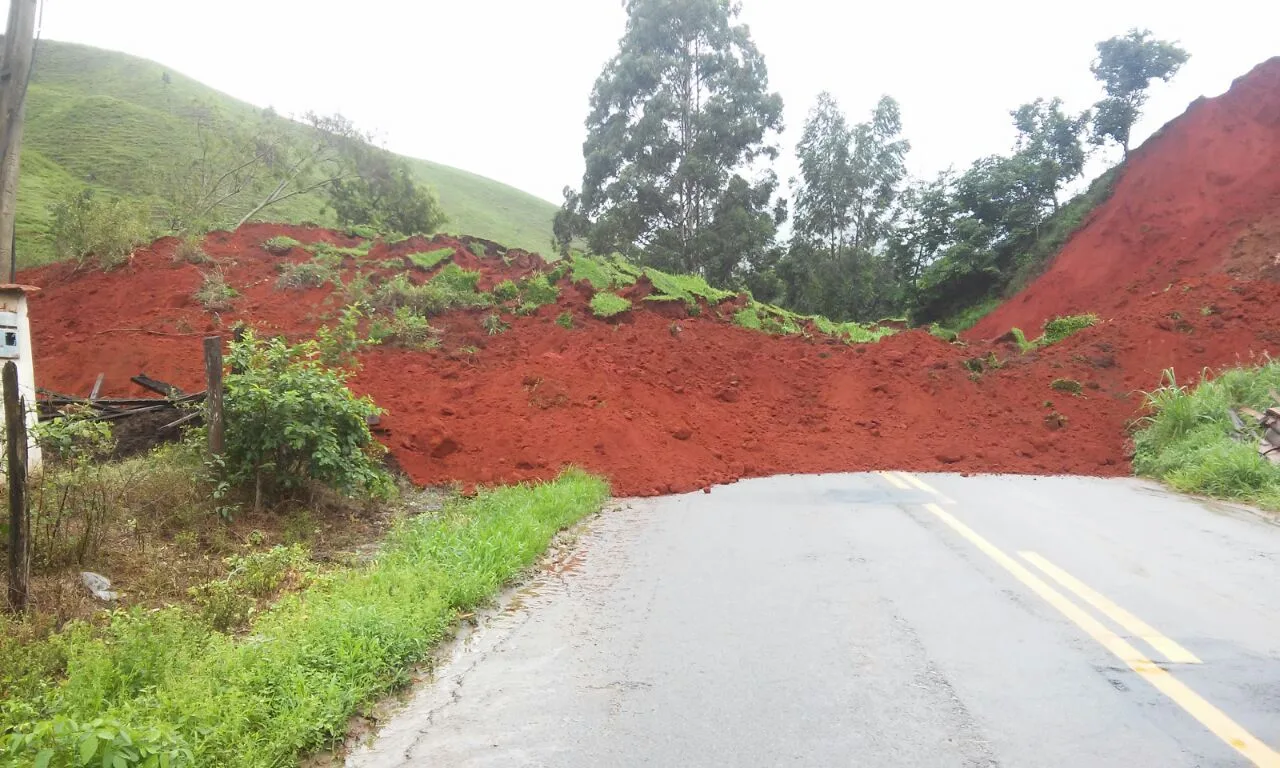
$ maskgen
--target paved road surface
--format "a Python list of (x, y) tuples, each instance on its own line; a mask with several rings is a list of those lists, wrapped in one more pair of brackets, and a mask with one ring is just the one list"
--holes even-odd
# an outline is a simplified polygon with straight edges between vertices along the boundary
[(782, 477), (747, 481), (696, 494), (627, 502), (593, 521), (575, 548), (483, 624), (366, 749), (350, 756), (348, 766), (1083, 766), (1278, 766), (1280, 745), (1280, 528), (1247, 511), (1181, 498), (1139, 480), (887, 474)]

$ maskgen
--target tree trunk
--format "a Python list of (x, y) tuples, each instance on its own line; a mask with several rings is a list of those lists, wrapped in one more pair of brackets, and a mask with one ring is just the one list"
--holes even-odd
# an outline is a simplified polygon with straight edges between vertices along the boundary
[(30, 557), (29, 522), (26, 498), (27, 444), (25, 405), (19, 393), (17, 365), (12, 361), (7, 361), (3, 367), (2, 377), (7, 449), (7, 461), (9, 500), (8, 603), (13, 612), (26, 612), (29, 602), (28, 582)]
[(0, 60), (0, 154), (3, 158), (0, 162), (0, 263), (8, 263), (8, 282), (16, 282), (17, 261), (14, 247), (16, 202), (25, 100), (34, 50), (34, 30), (37, 11), (37, 0), (11, 0), (2, 60)]

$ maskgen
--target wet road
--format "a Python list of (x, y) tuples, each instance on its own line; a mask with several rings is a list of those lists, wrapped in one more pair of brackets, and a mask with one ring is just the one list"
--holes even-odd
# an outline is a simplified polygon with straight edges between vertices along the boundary
[(886, 474), (783, 476), (746, 481), (702, 493), (625, 502), (591, 521), (578, 541), (467, 638), (370, 744), (349, 756), (348, 766), (1280, 766), (1280, 527), (1246, 510), (1178, 497), (1142, 480)]

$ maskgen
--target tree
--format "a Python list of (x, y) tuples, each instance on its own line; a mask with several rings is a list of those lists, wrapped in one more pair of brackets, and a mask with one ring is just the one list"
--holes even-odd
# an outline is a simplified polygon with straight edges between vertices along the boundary
[(907, 186), (900, 194), (898, 204), (901, 214), (887, 245), (887, 254), (902, 291), (902, 298), (904, 306), (913, 306), (916, 300), (919, 282), (926, 269), (942, 255), (954, 240), (954, 221), (956, 214), (952, 191), (953, 180), (950, 170), (940, 173), (932, 182), (916, 181)]
[(1091, 115), (1087, 112), (1074, 117), (1063, 113), (1061, 99), (1055, 98), (1047, 102), (1041, 98), (1010, 112), (1019, 133), (1015, 151), (1028, 160), (1034, 176), (1034, 185), (1039, 195), (1049, 203), (1055, 212), (1059, 206), (1058, 193), (1065, 184), (1082, 175), (1086, 156), (1081, 140)]
[(851, 153), (852, 173), (852, 244), (855, 249), (867, 248), (878, 242), (885, 230), (899, 186), (906, 174), (904, 159), (910, 148), (909, 142), (901, 137), (902, 124), (899, 105), (891, 96), (881, 97), (870, 120), (855, 127)]
[(829, 258), (836, 258), (851, 224), (854, 178), (851, 154), (853, 135), (838, 104), (829, 92), (822, 92), (808, 115), (796, 150), (801, 182), (795, 190), (796, 233), (812, 241), (821, 243), (827, 250)]
[(431, 191), (415, 182), (407, 162), (385, 150), (367, 145), (356, 147), (353, 172), (331, 180), (327, 185), (328, 202), (343, 225), (369, 225), (382, 230), (407, 234), (428, 234), (437, 230), (447, 219)]
[(1125, 34), (1097, 43), (1098, 57), (1091, 67), (1092, 74), (1104, 85), (1106, 97), (1095, 105), (1092, 142), (1100, 145), (1111, 139), (1121, 146), (1127, 159), (1131, 130), (1148, 98), (1148, 90), (1152, 81), (1158, 79), (1167, 83), (1190, 57), (1177, 43), (1154, 39), (1150, 31), (1135, 28)]
[(723, 230), (710, 239), (705, 235), (716, 220), (731, 181), (759, 157), (776, 158), (776, 149), (767, 139), (781, 128), (782, 99), (768, 90), (767, 68), (745, 25), (734, 23), (739, 10), (727, 0), (626, 0), (628, 20), (618, 53), (608, 62), (592, 90), (584, 151), (586, 166), (578, 212), (590, 222), (586, 239), (595, 252), (619, 251), (641, 256), (651, 264), (687, 272), (702, 272), (725, 257), (712, 251), (726, 240)]

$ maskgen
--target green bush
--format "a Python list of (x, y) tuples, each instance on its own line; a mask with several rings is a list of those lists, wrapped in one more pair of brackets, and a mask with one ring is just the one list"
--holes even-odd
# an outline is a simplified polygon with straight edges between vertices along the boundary
[(337, 322), (331, 327), (322, 326), (316, 330), (316, 342), (320, 362), (327, 366), (351, 366), (356, 364), (356, 354), (369, 343), (359, 335), (359, 324), (365, 315), (357, 305), (350, 305), (344, 308)]
[(334, 268), (317, 260), (291, 263), (283, 266), (281, 274), (276, 283), (277, 290), (298, 290), (320, 287), (337, 279), (338, 273)]
[(610, 318), (627, 311), (631, 309), (631, 301), (610, 292), (598, 292), (591, 298), (590, 305), (594, 315), (601, 318)]
[(223, 473), (230, 484), (255, 491), (255, 501), (288, 498), (314, 481), (350, 495), (386, 496), (391, 490), (390, 478), (376, 461), (381, 448), (372, 437), (366, 420), (382, 412), (368, 397), (358, 398), (346, 387), (346, 373), (324, 367), (317, 359), (321, 351), (314, 340), (290, 347), (283, 339), (260, 340), (248, 332), (243, 341), (232, 344), (224, 407), (226, 416), (226, 448), (222, 457)]
[[(98, 766), (107, 749), (135, 749), (110, 765), (213, 766), (239, 768), (296, 764), (300, 754), (340, 742), (352, 713), (410, 681), (410, 667), (427, 657), (462, 611), (474, 610), (534, 562), (557, 531), (598, 510), (608, 494), (607, 483), (570, 469), (553, 482), (479, 491), (474, 498), (453, 500), (441, 512), (409, 518), (394, 529), (377, 559), (367, 566), (324, 574), (302, 593), (286, 596), (254, 617), (243, 637), (216, 632), (204, 620), (183, 609), (116, 611), (94, 625), (74, 623), (52, 638), (9, 648), (0, 634), (0, 762), (27, 767), (48, 755), (54, 766), (75, 765), (85, 753)], [(167, 761), (144, 762), (151, 751), (169, 755)]]
[(541, 306), (553, 304), (559, 299), (559, 289), (545, 275), (538, 275), (524, 279), (518, 287), (521, 302), (519, 311), (523, 314), (530, 314)]
[(1252, 420), (1244, 417), (1245, 431), (1238, 435), (1230, 415), (1232, 409), (1246, 407), (1260, 410), (1273, 405), (1268, 391), (1280, 388), (1280, 362), (1271, 361), (1261, 366), (1226, 370), (1213, 379), (1203, 374), (1197, 387), (1178, 386), (1172, 370), (1165, 371), (1165, 385), (1145, 395), (1145, 403), (1150, 414), (1141, 421), (1135, 436), (1134, 471), (1166, 481), (1179, 490), (1254, 503), (1280, 510), (1280, 468), (1263, 458), (1256, 452), (1260, 433)]
[(96, 413), (87, 406), (66, 406), (61, 409), (63, 416), (38, 423), (33, 430), (33, 437), (42, 450), (45, 460), (73, 464), (105, 458), (113, 452), (115, 445), (111, 424), (107, 422), (94, 420)]
[(494, 313), (488, 315), (482, 320), (481, 325), (486, 334), (491, 336), (500, 334), (508, 330), (510, 326), (502, 320), (498, 314)]
[(202, 247), (202, 237), (195, 235), (190, 235), (182, 238), (176, 247), (173, 256), (174, 262), (199, 265), (208, 264), (213, 261), (204, 251)]
[(519, 296), (520, 290), (512, 280), (508, 279), (501, 282), (494, 286), (492, 293), (495, 299), (500, 302), (506, 302), (514, 300)]
[(567, 330), (571, 330), (574, 326), (573, 316), (571, 312), (565, 311), (560, 314), (556, 319), (555, 323)]
[(1099, 320), (1096, 314), (1085, 314), (1056, 317), (1046, 322), (1044, 326), (1043, 339), (1043, 345), (1053, 344), (1061, 341), (1088, 327), (1095, 325)]
[(150, 239), (150, 212), (139, 202), (102, 196), (86, 189), (62, 199), (51, 207), (52, 219), (50, 230), (58, 257), (62, 259), (74, 259), (83, 264), (91, 257), (95, 258), (102, 269), (112, 269), (126, 262), (136, 248)]

